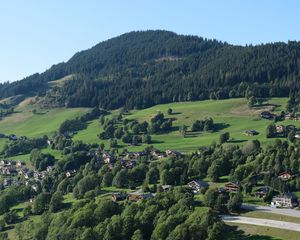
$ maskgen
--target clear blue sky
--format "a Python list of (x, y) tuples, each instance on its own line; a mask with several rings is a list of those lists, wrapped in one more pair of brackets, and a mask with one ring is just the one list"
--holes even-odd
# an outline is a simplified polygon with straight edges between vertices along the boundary
[(89, 48), (99, 42), (132, 30), (161, 29), (170, 30), (178, 33), (196, 35), (225, 41), (235, 44), (254, 44), (279, 41), (300, 40), (300, 1), (295, 0), (190, 0), (68, 0), (11, 0), (0, 2), (0, 81), (17, 80), (36, 72), (41, 72), (48, 68), (55, 63), (66, 61), (77, 51)]

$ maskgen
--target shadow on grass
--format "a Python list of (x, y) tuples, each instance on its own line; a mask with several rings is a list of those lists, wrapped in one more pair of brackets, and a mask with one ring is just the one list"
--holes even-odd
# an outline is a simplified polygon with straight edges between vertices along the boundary
[(33, 114), (37, 115), (44, 115), (48, 113), (46, 112), (37, 112)]
[(214, 132), (217, 132), (229, 127), (230, 127), (230, 124), (224, 123), (215, 123), (214, 126)]
[(178, 115), (183, 113), (180, 112), (171, 112), (173, 113), (169, 115)]
[(151, 140), (151, 144), (159, 144), (164, 143), (164, 141), (156, 140)]
[(251, 235), (247, 234), (243, 231), (239, 229), (235, 226), (230, 226), (226, 225), (225, 229), (226, 235), (225, 233), (224, 240), (231, 240), (280, 240), (280, 239), (269, 236), (263, 235), (257, 235), (259, 234)]
[(190, 138), (197, 137), (202, 133), (196, 132), (186, 132), (185, 138)]
[(238, 143), (247, 142), (247, 140), (231, 140), (227, 142), (231, 143)]

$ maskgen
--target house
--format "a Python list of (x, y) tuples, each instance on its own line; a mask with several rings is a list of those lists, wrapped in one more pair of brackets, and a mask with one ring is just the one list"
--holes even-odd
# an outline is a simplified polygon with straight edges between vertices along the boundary
[(0, 163), (1, 167), (2, 166), (8, 165), (8, 161), (6, 160), (1, 160)]
[(136, 160), (129, 160), (121, 159), (120, 162), (123, 167), (128, 169), (132, 169), (136, 164)]
[(208, 183), (201, 180), (194, 180), (190, 182), (189, 181), (188, 185), (193, 191), (195, 193), (199, 193), (201, 190), (202, 189), (208, 188), (209, 184), (208, 186)]
[(142, 156), (144, 156), (147, 154), (144, 152), (127, 152), (125, 155), (126, 158), (130, 159), (134, 158), (134, 159), (138, 158)]
[(254, 130), (247, 130), (243, 132), (245, 133), (244, 134), (248, 136), (252, 136), (260, 134), (256, 131)]
[(265, 119), (270, 120), (274, 119), (274, 115), (271, 113), (267, 111), (263, 111), (263, 113), (262, 111), (260, 115), (261, 117), (261, 118)]
[(28, 179), (34, 176), (32, 175), (34, 174), (32, 170), (28, 170), (28, 171), (24, 173), (25, 180), (26, 179)]
[(136, 202), (143, 199), (148, 199), (154, 197), (154, 194), (150, 193), (144, 193), (139, 190), (138, 191), (131, 193), (128, 195), (130, 197), (128, 198), (131, 202), (132, 201)]
[(39, 172), (35, 171), (33, 175), (34, 179), (37, 181), (41, 180), (43, 177), (41, 173), (42, 172)]
[(114, 163), (115, 161), (115, 160), (114, 156), (108, 153), (104, 153), (102, 156), (103, 160), (106, 164)]
[(166, 156), (171, 157), (180, 157), (182, 154), (180, 152), (172, 150), (166, 150), (165, 152)]
[(55, 167), (53, 166), (47, 166), (46, 171), (48, 172), (52, 172), (53, 171)]
[(291, 179), (293, 177), (289, 172), (285, 171), (285, 172), (279, 174), (278, 177), (280, 179), (283, 181), (287, 181)]
[(225, 189), (230, 192), (237, 192), (239, 190), (240, 184), (239, 182), (230, 182), (225, 184)]
[(16, 166), (18, 168), (20, 168), (25, 165), (25, 163), (21, 161), (17, 161)]
[(150, 155), (155, 159), (159, 159), (162, 158), (166, 156), (165, 153), (164, 153), (157, 149), (153, 149), (150, 151)]
[(263, 187), (256, 190), (258, 191), (255, 192), (255, 196), (261, 198), (266, 196), (269, 190), (269, 188), (267, 187)]
[(67, 171), (65, 174), (65, 176), (69, 178), (70, 177), (74, 176), (76, 174), (76, 170), (69, 170), (71, 171)]
[(115, 202), (124, 200), (126, 197), (126, 195), (121, 193), (113, 193), (112, 196), (112, 201), (114, 201)]
[(290, 120), (294, 119), (295, 115), (294, 113), (287, 113), (285, 116), (285, 120)]
[(15, 134), (11, 134), (8, 136), (9, 140), (14, 141), (18, 140), (18, 138)]
[(300, 139), (300, 131), (297, 131), (294, 136), (294, 138), (299, 139)]
[(49, 146), (53, 144), (53, 140), (49, 139), (48, 138), (47, 143)]
[(170, 190), (172, 186), (170, 185), (162, 185), (161, 188), (163, 192), (166, 192)]
[(113, 169), (113, 165), (111, 164), (109, 164), (107, 165), (109, 170), (112, 170)]
[(3, 181), (3, 186), (6, 187), (11, 185), (12, 183), (12, 179), (10, 178), (5, 178)]
[(289, 192), (281, 195), (278, 195), (273, 198), (271, 202), (271, 206), (274, 207), (292, 208), (298, 206), (298, 200), (296, 196), (292, 193)]
[(3, 167), (1, 170), (1, 174), (6, 175), (17, 175), (17, 172), (14, 166), (5, 166), (7, 167)]
[(39, 188), (40, 187), (36, 184), (35, 184), (30, 187), (36, 192), (38, 192)]
[(285, 129), (285, 126), (283, 125), (277, 125), (276, 128), (276, 133), (280, 134), (284, 133)]

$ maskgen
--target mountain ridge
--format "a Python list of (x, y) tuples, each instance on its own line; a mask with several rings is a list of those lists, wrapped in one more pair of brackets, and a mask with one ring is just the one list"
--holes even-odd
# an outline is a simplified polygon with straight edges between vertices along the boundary
[[(56, 64), (42, 74), (34, 74), (19, 81), (0, 85), (0, 99), (20, 94), (31, 95), (38, 95), (46, 98), (45, 102), (51, 106), (84, 107), (99, 106), (111, 109), (122, 107), (131, 108), (142, 108), (165, 102), (198, 100), (210, 98), (215, 99), (244, 96), (247, 91), (258, 97), (275, 97), (288, 96), (291, 91), (297, 91), (300, 87), (299, 83), (300, 53), (300, 43), (293, 41), (286, 43), (275, 43), (245, 46), (237, 46), (215, 40), (210, 40), (195, 36), (179, 35), (169, 31), (155, 30), (129, 32), (99, 43), (91, 48), (76, 53), (66, 62)], [(73, 81), (68, 81), (59, 89), (49, 90), (49, 82), (62, 78), (69, 75), (75, 75)], [(168, 61), (170, 57), (178, 61)], [(162, 61), (155, 61), (162, 58)]]

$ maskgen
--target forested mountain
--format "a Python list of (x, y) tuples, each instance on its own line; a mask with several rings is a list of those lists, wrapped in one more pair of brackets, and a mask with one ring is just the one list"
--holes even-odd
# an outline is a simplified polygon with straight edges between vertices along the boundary
[[(21, 94), (38, 94), (45, 97), (44, 104), (50, 106), (66, 106), (70, 107), (87, 106), (98, 106), (110, 109), (122, 107), (133, 108), (145, 108), (159, 103), (205, 99), (210, 98), (219, 99), (244, 96), (247, 91), (258, 97), (288, 96), (291, 91), (298, 91), (300, 87), (300, 42), (277, 43), (252, 46), (236, 46), (214, 40), (209, 40), (198, 37), (179, 35), (166, 31), (143, 31), (141, 32), (131, 32), (100, 43), (90, 49), (75, 54), (68, 62), (55, 65), (42, 74), (35, 74), (20, 81), (11, 83), (5, 83), (0, 86), (0, 98)], [(48, 82), (59, 79), (72, 74), (73, 80), (64, 82), (61, 87), (55, 87), (46, 93)]]

